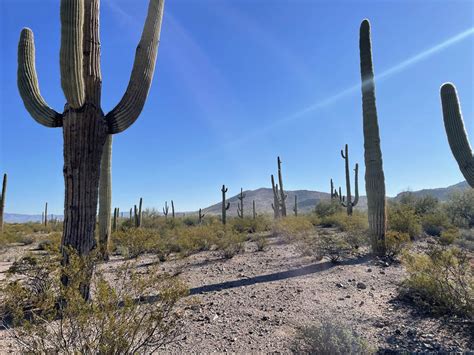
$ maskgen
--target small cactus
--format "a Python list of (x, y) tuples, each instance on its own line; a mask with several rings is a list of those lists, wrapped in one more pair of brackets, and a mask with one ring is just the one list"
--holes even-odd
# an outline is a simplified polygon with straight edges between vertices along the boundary
[(48, 224), (48, 204), (46, 201), (45, 205), (44, 216), (45, 214), (44, 225), (47, 226)]
[(255, 199), (254, 201), (253, 199), (253, 219), (255, 220), (257, 216), (256, 209)]
[(167, 201), (165, 201), (165, 206), (163, 208), (163, 214), (165, 217), (166, 220), (169, 213), (169, 206), (167, 205)]
[(295, 194), (294, 200), (294, 204), (293, 211), (295, 216), (298, 216), (298, 210), (297, 199), (297, 195)]
[(239, 201), (237, 211), (238, 216), (243, 219), (244, 217), (244, 203), (243, 201), (246, 195), (243, 193), (243, 189), (241, 187), (241, 191), (239, 195), (238, 196)]
[(226, 185), (222, 185), (222, 190), (221, 188), (222, 196), (222, 221), (223, 225), (226, 225), (226, 212), (230, 207), (230, 203), (227, 203), (226, 205), (226, 193), (228, 190), (229, 189), (224, 186)]
[(349, 165), (349, 159), (348, 146), (346, 143), (345, 148), (345, 152), (341, 149), (341, 155), (345, 162), (346, 187), (346, 192), (347, 194), (345, 200), (341, 202), (342, 206), (347, 208), (347, 215), (352, 215), (353, 209), (357, 204), (359, 200), (358, 183), (358, 164), (355, 165), (355, 197), (353, 202), (352, 200), (350, 180)]
[(7, 175), (6, 172), (3, 176), (2, 191), (1, 190), (0, 201), (0, 232), (2, 232), (3, 231), (4, 217), (5, 201), (6, 197), (7, 179)]
[(472, 149), (469, 142), (467, 133), (465, 128), (459, 101), (456, 89), (454, 85), (450, 83), (444, 83), (440, 89), (440, 93), (442, 104), (444, 124), (450, 147), (462, 173), (469, 185), (474, 188), (474, 157)]
[(198, 223), (201, 224), (202, 224), (202, 221), (205, 216), (206, 215), (202, 213), (202, 209), (200, 208), (198, 212)]
[(171, 202), (172, 214), (172, 218), (175, 219), (175, 212), (174, 203), (172, 199)]

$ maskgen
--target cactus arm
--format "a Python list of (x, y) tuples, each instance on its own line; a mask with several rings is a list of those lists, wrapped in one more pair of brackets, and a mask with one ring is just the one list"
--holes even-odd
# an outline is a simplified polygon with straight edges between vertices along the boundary
[(158, 48), (163, 12), (164, 0), (150, 0), (147, 18), (144, 27), (141, 39), (136, 50), (135, 58), (129, 83), (125, 93), (121, 100), (114, 109), (107, 114), (106, 117), (109, 127), (110, 133), (118, 133), (123, 131), (135, 122), (143, 108), (150, 88), (154, 72)]
[(61, 22), (61, 36), (60, 59), (61, 85), (68, 104), (74, 109), (78, 109), (83, 106), (85, 99), (85, 89), (83, 73), (83, 37), (84, 15), (84, 0), (61, 0), (60, 12)]
[(225, 209), (228, 210), (230, 207), (230, 202), (228, 202)]
[(352, 206), (354, 207), (358, 204), (359, 200), (359, 196), (358, 181), (358, 164), (356, 163), (354, 171), (355, 171), (355, 195), (353, 203), (352, 201)]
[(85, 101), (93, 104), (97, 107), (100, 107), (102, 81), (100, 63), (100, 52), (101, 48), (100, 41), (99, 28), (100, 0), (84, 0), (84, 15), (83, 38), (83, 72), (85, 92)]
[(470, 145), (464, 124), (461, 109), (455, 86), (450, 83), (444, 83), (440, 89), (440, 93), (442, 104), (444, 124), (450, 147), (462, 173), (469, 185), (474, 188), (474, 157), (472, 149)]
[[(112, 144), (112, 135), (107, 135), (102, 154), (101, 160), (99, 180), (99, 245), (100, 251), (104, 260), (108, 260), (108, 248), (111, 232), (111, 199), (112, 195), (111, 176), (111, 166)], [(116, 229), (116, 210), (114, 210), (114, 232)]]
[(35, 65), (35, 49), (33, 32), (28, 28), (24, 28), (21, 32), (18, 47), (18, 58), (17, 81), (18, 88), (25, 107), (35, 121), (47, 127), (62, 127), (62, 115), (57, 112), (48, 106), (40, 92)]

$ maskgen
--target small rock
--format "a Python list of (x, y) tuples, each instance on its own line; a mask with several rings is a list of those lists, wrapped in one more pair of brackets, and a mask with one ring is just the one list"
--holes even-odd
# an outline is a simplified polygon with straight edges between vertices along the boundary
[(356, 286), (357, 286), (358, 289), (365, 289), (368, 287), (362, 282), (358, 282)]
[(369, 268), (368, 267), (367, 272), (371, 273), (369, 272), (372, 272), (372, 270), (373, 269)]
[(338, 288), (342, 288), (345, 286), (341, 283), (337, 283), (336, 285)]
[(263, 321), (265, 321), (269, 320), (269, 317), (268, 316), (264, 316), (260, 319)]

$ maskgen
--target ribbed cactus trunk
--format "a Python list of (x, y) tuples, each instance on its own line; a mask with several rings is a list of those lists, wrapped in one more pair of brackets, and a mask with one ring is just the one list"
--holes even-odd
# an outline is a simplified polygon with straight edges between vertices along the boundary
[(241, 191), (238, 197), (239, 200), (237, 212), (238, 216), (242, 219), (244, 218), (244, 203), (245, 193), (244, 195), (243, 190), (241, 187)]
[(295, 194), (294, 200), (294, 204), (293, 211), (295, 216), (298, 216), (298, 208), (297, 195)]
[(228, 190), (229, 189), (224, 186), (226, 185), (222, 185), (222, 190), (221, 188), (222, 196), (222, 217), (221, 217), (223, 225), (226, 225), (226, 212), (230, 207), (230, 203), (227, 203), (226, 205), (226, 193)]
[(360, 30), (360, 59), (362, 86), (363, 123), (364, 141), (365, 173), (365, 181), (367, 197), (369, 229), (371, 235), (373, 252), (377, 255), (384, 255), (386, 252), (385, 240), (386, 226), (386, 205), (385, 182), (380, 144), (380, 139), (375, 96), (375, 91), (374, 74), (372, 60), (370, 29), (370, 24), (368, 20), (364, 20), (361, 25)]
[(281, 161), (279, 157), (277, 158), (278, 172), (279, 183), (280, 197), (280, 201), (281, 215), (282, 217), (286, 217), (287, 213), (286, 206), (286, 200), (287, 196), (284, 191), (283, 184), (282, 172), (281, 167)]
[(44, 221), (44, 225), (47, 226), (48, 224), (48, 204), (46, 201), (45, 206), (44, 214), (45, 218)]
[(171, 201), (172, 217), (174, 220), (175, 218), (175, 212), (174, 203), (172, 199)]
[(253, 219), (255, 220), (257, 215), (256, 212), (256, 207), (255, 200), (253, 200)]
[[(32, 30), (26, 28), (22, 30), (18, 48), (18, 87), (26, 109), (37, 122), (47, 127), (62, 127), (64, 144), (64, 178), (65, 182), (64, 225), (62, 240), (62, 248), (65, 265), (69, 261), (68, 249), (72, 248), (81, 256), (89, 254), (96, 245), (94, 236), (98, 196), (101, 157), (107, 135), (119, 133), (128, 128), (139, 116), (147, 97), (154, 71), (158, 47), (163, 12), (164, 0), (150, 0), (145, 26), (137, 49), (128, 87), (120, 102), (105, 117), (101, 107), (101, 86), (99, 20), (99, 0), (61, 0), (60, 8), (61, 30), (60, 62), (61, 86), (66, 99), (65, 111), (60, 114), (47, 105), (40, 93), (35, 66), (35, 48)], [(88, 285), (84, 285), (82, 291), (85, 298), (89, 296)]]
[(470, 186), (474, 188), (474, 157), (472, 149), (469, 142), (467, 133), (465, 128), (460, 105), (458, 98), (456, 89), (454, 85), (450, 83), (445, 83), (441, 88), (440, 93), (442, 104), (444, 124), (450, 147), (453, 154), (459, 166), (461, 172)]
[(350, 176), (349, 163), (348, 146), (346, 143), (345, 148), (345, 153), (342, 149), (341, 151), (341, 155), (345, 162), (345, 166), (346, 188), (346, 205), (347, 213), (348, 215), (352, 215), (353, 209), (351, 191)]
[(6, 173), (3, 175), (2, 190), (0, 197), (0, 232), (3, 232), (4, 218), (4, 213), (6, 196), (7, 180), (7, 175)]
[(276, 219), (280, 218), (280, 199), (278, 189), (278, 184), (275, 184), (274, 177), (275, 176), (271, 175), (271, 179), (273, 196), (274, 201), (272, 205), (272, 206), (274, 213), (274, 219)]
[(107, 135), (102, 155), (100, 168), (99, 191), (99, 248), (101, 256), (104, 260), (109, 260), (108, 247), (111, 234), (111, 210), (112, 188), (111, 175), (112, 141), (112, 135)]

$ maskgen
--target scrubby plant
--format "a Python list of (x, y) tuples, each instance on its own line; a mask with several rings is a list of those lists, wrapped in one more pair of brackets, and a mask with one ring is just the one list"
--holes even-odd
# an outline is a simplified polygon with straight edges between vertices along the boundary
[(349, 355), (372, 354), (374, 351), (369, 344), (349, 327), (333, 320), (323, 319), (319, 324), (303, 326), (296, 329), (296, 334), (291, 344), (291, 351), (296, 354), (340, 355)]
[(145, 253), (158, 252), (162, 252), (164, 247), (160, 233), (156, 230), (141, 228), (129, 228), (131, 229), (119, 231), (112, 233), (112, 250), (116, 253), (128, 258), (135, 258)]
[(472, 228), (470, 229), (463, 229), (459, 231), (459, 237), (455, 240), (455, 244), (462, 248), (471, 252), (474, 252), (474, 229)]
[(423, 231), (429, 235), (434, 236), (441, 236), (442, 231), (450, 227), (447, 215), (440, 209), (433, 212), (427, 214), (423, 216), (421, 220)]
[(314, 231), (314, 227), (310, 221), (304, 216), (288, 216), (287, 218), (281, 219), (276, 220), (273, 225), (273, 234), (276, 236), (280, 236), (290, 241), (294, 239), (308, 234)]
[(474, 227), (474, 189), (467, 189), (463, 191), (457, 191), (451, 194), (448, 199), (445, 206), (446, 211), (450, 219), (451, 223), (459, 227), (466, 227), (470, 228)]
[(236, 255), (244, 251), (244, 243), (246, 238), (244, 235), (235, 232), (231, 230), (223, 230), (218, 233), (217, 240), (217, 245), (223, 258), (227, 259), (231, 259)]
[(332, 199), (330, 200), (321, 200), (316, 206), (314, 211), (317, 216), (321, 218), (327, 217), (341, 211), (342, 210), (342, 206), (336, 201)]
[(410, 235), (407, 233), (389, 230), (386, 234), (386, 238), (387, 256), (394, 258), (400, 254), (404, 248), (410, 245), (411, 242)]
[(390, 230), (396, 231), (402, 233), (408, 233), (412, 239), (420, 235), (422, 230), (421, 225), (421, 221), (420, 217), (416, 214), (414, 209), (410, 206), (402, 204), (394, 204), (389, 206), (388, 213), (388, 226)]
[[(2, 291), (2, 318), (3, 324), (22, 352), (31, 353), (122, 353), (145, 354), (152, 353), (170, 342), (175, 341), (181, 330), (181, 316), (176, 303), (188, 292), (186, 286), (176, 278), (163, 274), (156, 268), (145, 274), (139, 272), (135, 264), (126, 264), (113, 270), (117, 282), (111, 283), (102, 271), (96, 270), (91, 282), (91, 301), (85, 301), (79, 291), (78, 285), (88, 278), (84, 273), (83, 260), (70, 253), (71, 259), (67, 269), (60, 266), (59, 259), (34, 258), (24, 259), (11, 270), (14, 276), (21, 276), (21, 280), (14, 278)], [(66, 287), (59, 282), (59, 275), (67, 273), (70, 284), (77, 287)]]
[(354, 249), (350, 242), (348, 236), (342, 233), (336, 234), (323, 233), (312, 237), (308, 237), (304, 239), (306, 246), (317, 259), (322, 259), (320, 258), (327, 257), (332, 262), (338, 262), (341, 258), (345, 258), (349, 256)]
[(254, 219), (249, 217), (241, 218), (235, 218), (231, 219), (229, 223), (232, 229), (239, 233), (255, 233), (267, 231), (271, 230), (271, 221), (267, 217), (263, 215), (259, 215)]
[(252, 241), (254, 241), (257, 247), (257, 251), (264, 251), (264, 250), (268, 244), (268, 238), (266, 234), (261, 233), (252, 237)]
[(450, 228), (442, 231), (439, 239), (439, 243), (442, 245), (447, 246), (453, 244), (460, 236), (459, 230), (456, 228)]
[(408, 273), (408, 277), (403, 282), (401, 291), (401, 295), (409, 299), (417, 306), (429, 312), (437, 314), (455, 314), (469, 318), (474, 317), (474, 287), (473, 268), (467, 254), (463, 251), (454, 247), (448, 248), (434, 247), (425, 253), (420, 253), (406, 252), (403, 256), (402, 260)]

